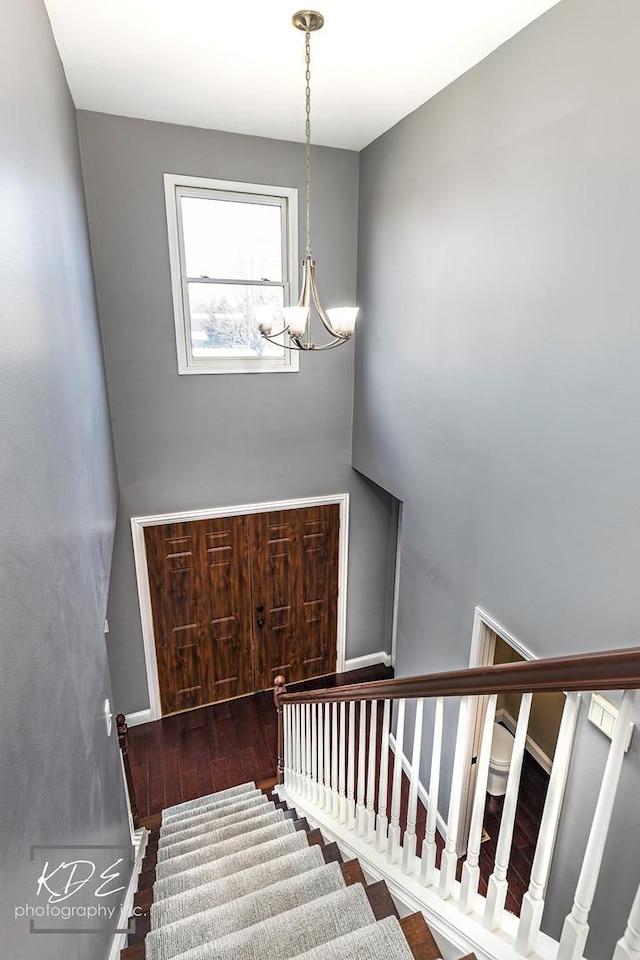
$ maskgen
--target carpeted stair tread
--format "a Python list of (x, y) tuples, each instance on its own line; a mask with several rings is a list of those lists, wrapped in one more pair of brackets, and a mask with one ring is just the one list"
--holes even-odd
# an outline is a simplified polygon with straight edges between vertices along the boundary
[(177, 817), (162, 826), (160, 830), (160, 837), (162, 841), (168, 840), (176, 834), (202, 823), (213, 822), (244, 810), (248, 810), (267, 803), (269, 799), (262, 793), (257, 792), (248, 794), (244, 799), (235, 801), (234, 798), (212, 809), (205, 808), (204, 812), (191, 814), (191, 816)]
[(245, 792), (256, 790), (256, 785), (253, 781), (216, 792), (163, 809), (163, 822), (181, 814), (185, 812), (191, 811), (204, 804), (214, 802), (221, 801)]
[(327, 942), (296, 956), (296, 960), (396, 960), (414, 960), (412, 952), (408, 945), (398, 921), (395, 917), (389, 917)]
[(254, 835), (254, 844), (241, 850), (233, 843), (234, 848), (218, 858), (193, 867), (180, 873), (157, 879), (154, 885), (154, 902), (195, 888), (201, 885), (229, 875), (260, 863), (264, 863), (293, 851), (308, 848), (306, 833), (297, 831), (291, 821), (286, 820), (261, 832), (260, 843)]
[[(218, 836), (214, 842), (207, 842), (196, 849), (159, 861), (156, 866), (156, 875), (159, 880), (191, 868), (222, 857), (295, 830), (294, 821), (286, 819), (281, 811), (275, 811), (268, 817), (268, 822), (264, 822), (267, 818), (255, 818), (238, 831), (235, 827), (230, 827), (220, 833), (232, 832), (232, 835), (226, 837)], [(280, 814), (279, 818), (275, 820), (276, 814)]]
[(358, 884), (342, 889), (260, 922), (244, 930), (223, 936), (211, 942), (176, 955), (175, 960), (261, 960), (267, 957), (271, 960), (287, 960), (330, 940), (335, 939), (366, 925), (374, 923), (374, 916), (362, 886)]
[(190, 810), (177, 814), (170, 818), (161, 820), (161, 832), (170, 832), (174, 829), (184, 829), (193, 818), (206, 815), (226, 815), (229, 809), (237, 805), (251, 800), (255, 801), (265, 795), (257, 790), (251, 791), (245, 791), (241, 794), (232, 796), (216, 801), (206, 801), (206, 798), (201, 798), (204, 802)]
[(197, 825), (193, 830), (184, 831), (167, 841), (161, 840), (158, 846), (158, 860), (164, 860), (235, 835), (237, 833), (251, 830), (253, 824), (266, 825), (271, 822), (276, 822), (285, 818), (283, 810), (276, 810), (275, 805), (271, 803), (253, 807), (246, 811), (241, 811), (211, 823)]
[(332, 863), (323, 865), (302, 875), (283, 880), (252, 892), (238, 899), (166, 925), (150, 932), (146, 939), (146, 960), (171, 960), (176, 956), (200, 945), (251, 927), (345, 888), (345, 884), (339, 864)]
[[(321, 849), (316, 846), (306, 846), (286, 852), (281, 856), (200, 885), (194, 888), (154, 902), (151, 906), (151, 926), (154, 930), (161, 926), (241, 898), (247, 894), (279, 882), (314, 870), (325, 863)], [(293, 837), (300, 838), (301, 834), (295, 833)]]

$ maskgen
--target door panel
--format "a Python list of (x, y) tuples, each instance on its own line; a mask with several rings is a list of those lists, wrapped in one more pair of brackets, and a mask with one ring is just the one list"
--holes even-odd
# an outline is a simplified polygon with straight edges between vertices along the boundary
[(283, 674), (289, 683), (334, 672), (336, 660), (339, 506), (334, 505), (251, 515), (250, 521), (254, 594), (257, 606), (263, 606), (264, 612), (254, 620), (254, 648), (256, 652), (256, 684), (258, 688), (269, 688), (278, 674)]
[(264, 689), (273, 685), (274, 678), (281, 672), (285, 677), (300, 678), (300, 668), (296, 638), (298, 633), (296, 591), (295, 540), (295, 510), (251, 515), (249, 519), (251, 546), (254, 607), (254, 646), (256, 665), (256, 689)]
[(247, 576), (247, 542), (245, 517), (231, 517), (145, 528), (145, 536), (162, 711), (164, 715), (253, 691), (253, 671), (251, 641), (251, 614)]
[(337, 598), (337, 562), (331, 560), (338, 556), (339, 512), (337, 504), (323, 509), (323, 516), (317, 516), (314, 510), (304, 511), (305, 516), (301, 518), (302, 543), (303, 613), (304, 626), (303, 631), (303, 670), (305, 678), (335, 671), (336, 658)]
[(197, 522), (202, 540), (202, 555), (205, 588), (201, 600), (204, 616), (204, 631), (211, 660), (212, 678), (212, 694), (208, 702), (230, 698), (254, 691), (253, 676), (250, 593), (248, 574), (248, 550), (246, 518), (241, 517), (217, 518)]

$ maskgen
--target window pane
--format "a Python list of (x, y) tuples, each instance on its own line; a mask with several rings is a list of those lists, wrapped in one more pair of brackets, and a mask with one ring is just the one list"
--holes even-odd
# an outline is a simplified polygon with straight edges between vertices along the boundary
[(189, 283), (189, 300), (192, 354), (194, 359), (213, 358), (284, 357), (284, 348), (263, 339), (259, 332), (254, 313), (256, 306), (267, 305), (281, 311), (284, 304), (282, 288), (218, 284), (195, 283)]
[(182, 216), (186, 266), (186, 275), (194, 278), (204, 276), (218, 279), (282, 281), (283, 277), (282, 258), (281, 206), (256, 203), (197, 197), (182, 197)]

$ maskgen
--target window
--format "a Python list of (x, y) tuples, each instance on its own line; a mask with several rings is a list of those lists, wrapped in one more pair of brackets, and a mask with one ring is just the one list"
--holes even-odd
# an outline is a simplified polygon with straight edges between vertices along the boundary
[(276, 311), (297, 302), (297, 191), (292, 188), (274, 187), (164, 174), (178, 365), (179, 374), (269, 372), (282, 372), (298, 370), (298, 353), (287, 346), (287, 342), (274, 344), (261, 338), (255, 316), (256, 307), (267, 306)]

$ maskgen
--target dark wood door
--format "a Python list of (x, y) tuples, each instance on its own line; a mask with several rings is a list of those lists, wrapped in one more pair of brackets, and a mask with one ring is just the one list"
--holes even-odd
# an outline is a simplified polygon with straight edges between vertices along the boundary
[(326, 506), (146, 527), (145, 538), (162, 713), (169, 714), (270, 687), (280, 672), (291, 682), (336, 671), (339, 505)]
[(338, 572), (339, 505), (333, 504), (325, 506), (258, 514), (250, 516), (253, 593), (255, 606), (254, 641), (256, 680), (258, 690), (270, 687), (278, 674), (282, 674), (289, 683), (336, 671), (336, 651)]
[(163, 715), (252, 692), (254, 688), (247, 526), (246, 517), (228, 517), (145, 528), (145, 536), (162, 711)]

